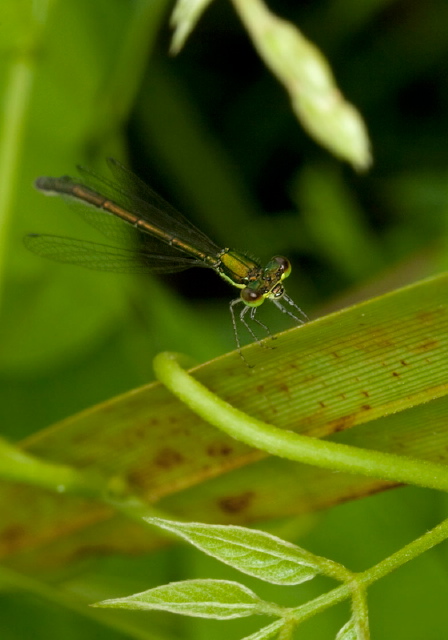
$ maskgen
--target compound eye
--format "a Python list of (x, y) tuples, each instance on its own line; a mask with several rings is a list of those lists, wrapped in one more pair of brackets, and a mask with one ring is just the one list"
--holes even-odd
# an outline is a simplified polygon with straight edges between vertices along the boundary
[(248, 306), (255, 307), (261, 305), (264, 300), (263, 294), (256, 290), (247, 287), (241, 290), (240, 296), (244, 303)]
[(283, 279), (289, 276), (291, 272), (292, 268), (290, 261), (285, 257), (281, 256), (275, 256), (272, 260), (276, 263), (277, 263), (282, 273), (282, 279)]

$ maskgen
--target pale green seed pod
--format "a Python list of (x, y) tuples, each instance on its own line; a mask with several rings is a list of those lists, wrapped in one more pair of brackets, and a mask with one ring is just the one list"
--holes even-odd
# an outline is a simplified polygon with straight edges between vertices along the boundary
[(326, 60), (317, 47), (304, 37), (297, 27), (271, 13), (261, 0), (232, 0), (251, 37), (255, 47), (266, 64), (285, 87), (291, 98), (293, 109), (305, 129), (322, 145), (360, 170), (368, 168), (371, 163), (370, 143), (364, 122), (355, 107), (346, 101), (336, 85), (334, 77)]
[[(337, 156), (351, 163), (358, 170), (367, 169), (371, 163), (370, 143), (364, 122), (355, 107), (346, 101), (337, 86), (329, 64), (316, 46), (304, 37), (297, 27), (271, 13), (262, 0), (232, 0), (239, 15), (245, 25), (260, 56), (285, 87), (290, 96), (294, 112), (303, 126), (313, 138)], [(175, 28), (171, 52), (178, 52), (204, 10), (211, 0), (179, 0), (172, 15), (172, 23)]]

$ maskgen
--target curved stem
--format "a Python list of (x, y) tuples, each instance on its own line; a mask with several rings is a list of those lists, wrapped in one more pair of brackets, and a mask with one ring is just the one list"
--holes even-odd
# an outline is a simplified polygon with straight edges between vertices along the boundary
[(218, 397), (182, 369), (178, 361), (182, 356), (171, 353), (161, 353), (154, 358), (154, 369), (157, 377), (171, 392), (202, 418), (236, 439), (258, 449), (277, 456), (324, 468), (375, 477), (390, 481), (420, 486), (444, 491), (448, 491), (448, 472), (445, 466), (412, 458), (340, 444), (301, 435), (291, 431), (278, 428), (249, 416)]
[(0, 478), (12, 482), (23, 483), (58, 493), (80, 496), (97, 500), (107, 505), (142, 524), (142, 517), (167, 517), (165, 513), (148, 504), (132, 493), (125, 480), (120, 476), (114, 476), (106, 478), (97, 473), (63, 464), (54, 463), (34, 456), (16, 446), (0, 438)]
[(31, 455), (13, 444), (8, 443), (5, 439), (0, 439), (0, 478), (13, 482), (18, 482), (60, 493), (74, 494), (89, 497), (97, 497), (104, 489), (102, 480), (95, 474), (82, 471), (70, 466), (46, 461)]

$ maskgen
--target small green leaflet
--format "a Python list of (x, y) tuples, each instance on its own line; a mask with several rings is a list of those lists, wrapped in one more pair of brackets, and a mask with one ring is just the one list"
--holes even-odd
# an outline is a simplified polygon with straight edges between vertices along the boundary
[(144, 519), (149, 523), (156, 525), (180, 536), (204, 552), (244, 573), (274, 584), (289, 585), (296, 585), (313, 578), (318, 573), (335, 576), (338, 564), (314, 555), (299, 547), (265, 532), (232, 525), (213, 525), (198, 523), (182, 523), (153, 517)]
[(203, 579), (175, 582), (122, 598), (106, 600), (94, 605), (95, 607), (146, 610), (161, 610), (184, 615), (217, 619), (230, 619), (259, 614), (270, 615), (281, 615), (283, 609), (272, 603), (264, 602), (254, 592), (242, 585), (235, 582), (221, 580)]

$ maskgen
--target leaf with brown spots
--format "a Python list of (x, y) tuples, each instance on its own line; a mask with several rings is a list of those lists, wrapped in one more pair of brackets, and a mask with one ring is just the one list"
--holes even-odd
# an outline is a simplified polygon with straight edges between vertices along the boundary
[[(327, 437), (339, 442), (445, 463), (448, 457), (448, 275), (442, 275), (334, 313), (277, 336), (274, 350), (261, 349), (257, 344), (245, 348), (245, 356), (255, 368), (246, 368), (236, 352), (194, 369), (193, 375), (219, 396), (246, 413), (281, 428), (316, 437)], [(267, 456), (233, 440), (202, 421), (157, 382), (111, 400), (44, 430), (22, 443), (23, 451), (48, 461), (94, 472), (106, 482), (110, 477), (122, 477), (141, 500), (164, 509), (176, 518), (206, 522), (242, 524), (309, 512), (390, 487), (385, 481), (323, 470)], [(18, 568), (48, 568), (89, 555), (142, 552), (161, 544), (157, 535), (99, 502), (80, 497), (57, 494), (30, 485), (4, 482), (0, 492), (0, 553), (6, 562)]]

